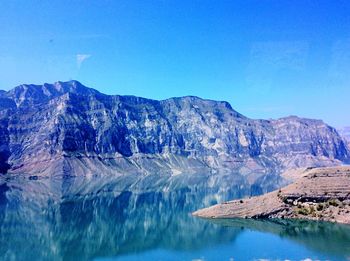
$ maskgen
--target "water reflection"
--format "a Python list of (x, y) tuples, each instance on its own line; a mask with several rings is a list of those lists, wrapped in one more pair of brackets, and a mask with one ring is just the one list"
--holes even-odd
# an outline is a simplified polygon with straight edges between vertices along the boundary
[(278, 235), (281, 238), (291, 240), (322, 253), (334, 255), (345, 259), (350, 256), (350, 226), (326, 222), (321, 222), (302, 220), (283, 220), (279, 219), (271, 220), (259, 220), (237, 219), (226, 219), (218, 220), (210, 219), (209, 222), (236, 229), (238, 228), (255, 231), (274, 234)]
[[(141, 255), (140, 259), (148, 257), (143, 254), (161, 249), (176, 252), (175, 258), (180, 257), (179, 253), (200, 253), (206, 249), (236, 242), (237, 238), (246, 229), (276, 234), (322, 252), (328, 239), (333, 241), (329, 253), (345, 257), (350, 251), (340, 241), (349, 242), (349, 231), (340, 226), (332, 225), (311, 225), (311, 223), (284, 223), (272, 222), (264, 223), (246, 220), (232, 221), (228, 220), (213, 222), (192, 217), (189, 213), (197, 208), (229, 199), (252, 195), (271, 188), (271, 184), (277, 184), (282, 181), (273, 175), (265, 185), (250, 184), (240, 175), (227, 176), (191, 175), (185, 178), (176, 176), (171, 178), (154, 175), (142, 178), (137, 176), (84, 179), (73, 178), (69, 179), (27, 179), (19, 178), (3, 180), (0, 186), (0, 256), (2, 260), (90, 260), (100, 257), (127, 257), (131, 255)], [(171, 257), (166, 254), (161, 259), (167, 260)], [(181, 258), (186, 260), (188, 255)]]

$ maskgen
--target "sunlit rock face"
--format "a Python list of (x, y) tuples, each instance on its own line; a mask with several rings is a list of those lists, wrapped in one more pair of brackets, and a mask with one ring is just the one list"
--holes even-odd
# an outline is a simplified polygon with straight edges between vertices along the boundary
[(0, 173), (24, 173), (40, 175), (104, 175), (120, 173), (164, 173), (170, 175), (177, 175), (181, 173), (215, 172), (238, 172), (254, 180), (269, 173), (278, 172), (291, 167), (314, 166), (324, 166), (342, 163), (349, 159), (349, 149), (336, 130), (319, 120), (302, 119), (294, 116), (275, 120), (252, 120), (235, 111), (227, 102), (206, 100), (191, 96), (158, 101), (132, 96), (106, 95), (85, 86), (76, 81), (40, 85), (21, 85), (7, 92), (0, 92)]
[(350, 126), (345, 126), (347, 127), (340, 128), (338, 131), (340, 135), (344, 138), (348, 145), (349, 148), (350, 144)]

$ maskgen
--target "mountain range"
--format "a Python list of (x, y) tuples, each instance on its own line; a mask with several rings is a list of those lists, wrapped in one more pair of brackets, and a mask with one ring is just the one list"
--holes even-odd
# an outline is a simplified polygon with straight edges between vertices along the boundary
[(172, 176), (184, 173), (199, 173), (203, 172), (220, 173), (239, 173), (254, 180), (270, 173), (280, 173), (288, 168), (338, 165), (348, 162), (350, 158), (350, 150), (346, 142), (335, 129), (320, 120), (307, 119), (291, 116), (274, 120), (251, 119), (234, 110), (228, 102), (203, 99), (192, 96), (155, 100), (132, 96), (108, 95), (87, 87), (76, 81), (39, 85), (24, 84), (7, 91), (0, 91), (0, 172), (10, 175), (32, 175), (61, 177), (68, 176), (120, 175), (130, 173), (144, 175), (151, 173), (159, 173)]

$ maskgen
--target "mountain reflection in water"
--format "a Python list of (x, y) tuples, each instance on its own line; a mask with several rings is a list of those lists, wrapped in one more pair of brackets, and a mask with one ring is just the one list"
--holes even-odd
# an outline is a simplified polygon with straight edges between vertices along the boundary
[[(205, 220), (193, 217), (189, 214), (195, 209), (230, 199), (253, 195), (268, 191), (282, 182), (278, 177), (273, 175), (258, 184), (249, 184), (241, 175), (190, 175), (185, 178), (180, 175), (169, 178), (155, 175), (141, 178), (137, 176), (120, 177), (72, 178), (61, 179), (19, 178), (4, 179), (0, 185), (0, 260), (75, 260), (112, 259), (139, 260), (143, 259), (170, 260), (190, 260), (202, 257), (206, 260), (228, 260), (232, 257), (238, 260), (251, 257), (243, 252), (253, 246), (241, 241), (245, 233), (253, 230), (255, 240), (263, 240), (264, 235), (277, 235), (276, 240), (283, 239), (306, 248), (305, 255), (342, 260), (350, 255), (350, 232), (348, 227), (325, 223), (290, 221), (219, 220)], [(293, 259), (293, 253), (280, 253), (279, 257), (288, 256)], [(264, 252), (257, 251), (256, 259), (264, 257)], [(216, 255), (220, 248), (223, 256)], [(237, 252), (229, 252), (239, 246)], [(228, 246), (227, 250), (222, 250), (222, 246)]]

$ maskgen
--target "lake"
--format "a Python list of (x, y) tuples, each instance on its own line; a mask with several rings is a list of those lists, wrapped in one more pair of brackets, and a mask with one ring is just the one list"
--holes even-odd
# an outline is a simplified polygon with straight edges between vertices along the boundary
[(320, 222), (277, 220), (250, 220), (246, 219), (208, 220), (192, 217), (190, 213), (195, 209), (230, 199), (263, 193), (272, 189), (271, 184), (278, 184), (278, 177), (272, 176), (260, 185), (247, 183), (240, 175), (234, 176), (192, 175), (188, 177), (161, 177), (156, 175), (148, 177), (112, 177), (45, 179), (34, 177), (24, 179), (20, 177), (2, 179), (0, 187), (0, 260), (196, 260), (350, 260), (350, 226)]

